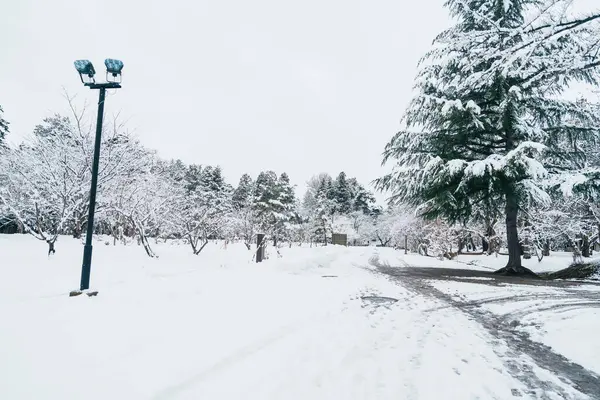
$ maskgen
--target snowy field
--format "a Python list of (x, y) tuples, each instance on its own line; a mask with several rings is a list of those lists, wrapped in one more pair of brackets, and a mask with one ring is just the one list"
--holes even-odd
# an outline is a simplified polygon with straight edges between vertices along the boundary
[[(91, 282), (99, 296), (68, 298), (68, 291), (78, 288), (82, 251), (82, 242), (61, 236), (54, 256), (47, 258), (45, 245), (27, 236), (0, 235), (0, 399), (454, 399), (564, 398), (569, 399), (594, 398), (593, 384), (575, 384), (560, 373), (533, 360), (527, 351), (519, 352), (459, 307), (453, 307), (415, 283), (387, 277), (376, 270), (374, 259), (390, 265), (423, 264), (465, 267), (466, 263), (444, 262), (391, 250), (368, 247), (282, 248), (280, 258), (271, 250), (270, 259), (261, 264), (252, 263), (252, 254), (242, 245), (211, 244), (197, 257), (184, 245), (155, 244), (159, 259), (149, 259), (139, 246), (107, 246), (101, 240), (95, 242)], [(594, 335), (600, 328), (594, 308), (584, 307), (566, 319), (542, 312), (523, 315), (517, 328), (531, 332), (533, 340), (546, 342), (559, 352), (597, 373), (600, 356)], [(465, 282), (432, 281), (422, 283), (461, 302), (505, 295), (514, 288)], [(534, 293), (557, 294), (557, 288), (526, 288)], [(488, 310), (495, 313), (511, 313), (522, 309), (507, 303), (506, 309)], [(579, 286), (579, 291), (597, 290)]]

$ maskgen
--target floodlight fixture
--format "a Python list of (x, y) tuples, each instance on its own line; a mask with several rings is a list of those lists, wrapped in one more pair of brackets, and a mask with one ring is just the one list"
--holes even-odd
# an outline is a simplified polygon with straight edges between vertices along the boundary
[(121, 76), (122, 70), (124, 65), (122, 61), (114, 59), (105, 59), (105, 64), (107, 72), (106, 79), (110, 82), (121, 82)]
[(81, 81), (85, 84), (88, 83), (94, 83), (95, 81), (94, 76), (96, 72), (92, 63), (88, 60), (75, 60), (74, 65), (80, 76)]

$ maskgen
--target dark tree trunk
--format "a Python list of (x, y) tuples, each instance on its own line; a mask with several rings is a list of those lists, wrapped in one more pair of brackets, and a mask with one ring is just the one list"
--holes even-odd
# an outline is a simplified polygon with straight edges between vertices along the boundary
[(149, 257), (153, 258), (157, 258), (156, 254), (155, 254), (151, 248), (150, 243), (143, 230), (144, 229), (138, 228), (139, 238), (139, 243), (143, 245), (144, 249)]
[(407, 247), (408, 249), (408, 237), (409, 236), (405, 235), (404, 246), (404, 254), (406, 255), (408, 252)]
[(197, 247), (196, 249), (197, 244), (197, 240), (196, 240), (190, 235), (188, 235), (188, 241), (192, 249), (193, 253), (194, 254), (198, 254), (196, 253)]
[(543, 256), (549, 256), (550, 254), (550, 241), (548, 240), (546, 240), (543, 247)]
[(487, 239), (482, 237), (482, 251), (485, 252), (483, 253), (488, 252), (489, 248), (489, 244), (487, 240), (485, 240)]
[(586, 235), (583, 236), (582, 245), (582, 256), (586, 258), (590, 257), (590, 244), (589, 237)]
[(46, 241), (49, 247), (48, 253), (48, 257), (49, 256), (56, 253), (55, 248), (55, 241), (51, 240), (48, 240)]
[(462, 239), (458, 239), (458, 247), (457, 254), (462, 254), (462, 250), (464, 249), (465, 245), (465, 243), (463, 239), (461, 238)]
[(206, 246), (209, 242), (207, 239), (205, 239), (202, 244), (199, 248), (196, 248), (194, 245), (194, 255), (197, 255), (201, 253), (201, 252)]
[(82, 236), (82, 227), (80, 224), (76, 223), (73, 232), (73, 238), (78, 239), (80, 239)]
[(507, 244), (509, 256), (507, 267), (512, 268), (515, 272), (522, 266), (521, 261), (521, 248), (518, 237), (517, 225), (518, 211), (517, 197), (512, 194), (507, 196), (505, 210), (506, 214)]
[(487, 246), (486, 250), (488, 254), (489, 255), (490, 255), (496, 251), (500, 250), (496, 248), (499, 246), (498, 241), (496, 237), (496, 232), (493, 225), (491, 224), (487, 227), (486, 232), (487, 238), (485, 239)]
[(473, 252), (477, 250), (477, 246), (476, 246), (472, 236), (469, 236), (469, 241), (468, 239), (470, 246), (470, 251), (474, 251)]
[(537, 275), (530, 270), (522, 266), (521, 261), (521, 247), (519, 242), (517, 226), (518, 210), (518, 200), (515, 193), (512, 191), (506, 194), (506, 204), (505, 209), (506, 217), (507, 243), (509, 258), (507, 265), (499, 270), (495, 271), (495, 273), (505, 275), (516, 275), (537, 277)]
[(141, 239), (144, 249), (149, 257), (154, 258), (156, 258), (156, 255), (151, 248), (150, 244), (148, 240), (144, 235)]

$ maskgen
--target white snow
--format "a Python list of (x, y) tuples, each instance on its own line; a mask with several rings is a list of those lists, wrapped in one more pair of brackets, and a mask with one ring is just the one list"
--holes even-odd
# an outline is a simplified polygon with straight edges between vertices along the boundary
[(446, 167), (450, 176), (456, 175), (458, 173), (462, 172), (464, 169), (466, 164), (464, 160), (461, 160), (456, 159), (452, 160), (449, 160), (446, 165)]
[(528, 333), (532, 339), (543, 343), (549, 346), (559, 353), (564, 355), (593, 371), (600, 374), (600, 340), (597, 339), (600, 326), (600, 312), (598, 308), (588, 308), (575, 306), (571, 308), (563, 308), (558, 312), (544, 312), (534, 316), (524, 317), (522, 330)]
[(582, 174), (574, 174), (567, 177), (564, 182), (559, 186), (564, 196), (573, 196), (573, 188), (581, 184), (586, 182), (588, 180), (586, 176)]
[(442, 114), (446, 115), (453, 111), (455, 109), (460, 110), (464, 110), (461, 100), (457, 99), (453, 100), (447, 100), (445, 101), (441, 111), (443, 113)]
[(466, 302), (479, 302), (478, 306), (492, 313), (503, 316), (509, 321), (513, 320), (519, 323), (518, 329), (528, 333), (531, 339), (548, 345), (555, 351), (591, 370), (600, 374), (600, 342), (597, 338), (597, 334), (600, 330), (600, 311), (597, 307), (600, 303), (573, 295), (571, 291), (593, 293), (597, 299), (600, 292), (600, 285), (586, 285), (568, 289), (522, 285), (513, 285), (491, 286), (474, 283), (430, 280), (428, 283), (445, 293), (452, 295), (454, 299)]
[(476, 115), (478, 115), (481, 113), (481, 109), (473, 100), (469, 100), (466, 105), (466, 109), (467, 109), (471, 111)]
[[(81, 241), (59, 237), (55, 255), (47, 259), (45, 245), (28, 236), (0, 235), (2, 262), (0, 266), (0, 399), (108, 399), (115, 398), (138, 399), (504, 399), (529, 390), (509, 372), (501, 355), (506, 352), (505, 344), (495, 341), (476, 321), (438, 301), (409, 291), (400, 284), (374, 273), (368, 262), (375, 255), (404, 257), (400, 252), (370, 247), (280, 248), (281, 258), (270, 248), (270, 259), (260, 264), (252, 263), (252, 254), (241, 244), (212, 243), (197, 257), (185, 245), (154, 244), (160, 259), (149, 259), (138, 245), (114, 246), (95, 241), (91, 288), (99, 291), (98, 297), (68, 297), (68, 292), (78, 286), (81, 261)], [(564, 387), (573, 399), (582, 397), (551, 372), (533, 367), (540, 377)], [(361, 297), (382, 296), (399, 299), (395, 302), (376, 302)], [(432, 263), (430, 258), (412, 255), (406, 260), (422, 259)]]

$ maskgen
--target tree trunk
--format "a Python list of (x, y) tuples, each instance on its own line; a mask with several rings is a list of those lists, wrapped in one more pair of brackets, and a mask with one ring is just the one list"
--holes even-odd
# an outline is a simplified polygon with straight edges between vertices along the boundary
[(55, 254), (55, 240), (48, 240), (46, 241), (49, 247), (48, 254), (49, 257), (51, 254)]
[(188, 241), (192, 249), (193, 254), (198, 254), (196, 253), (197, 247), (196, 249), (197, 241), (190, 235), (188, 235)]
[(496, 233), (493, 227), (493, 226), (490, 225), (487, 230), (487, 242), (488, 246), (487, 247), (487, 251), (488, 255), (490, 255), (496, 251), (499, 249), (496, 249), (497, 245), (497, 241), (495, 237)]
[(505, 211), (506, 213), (507, 243), (509, 257), (507, 267), (515, 272), (522, 266), (521, 261), (521, 247), (519, 242), (517, 226), (518, 210), (518, 206), (516, 197), (514, 194), (507, 195)]
[(150, 243), (146, 237), (144, 236), (146, 235), (142, 235), (140, 239), (141, 239), (141, 242), (148, 256), (152, 258), (156, 258), (156, 255), (151, 248)]
[(137, 226), (138, 236), (138, 243), (142, 245), (143, 245), (144, 249), (149, 257), (154, 258), (156, 258), (156, 254), (152, 251), (150, 244), (147, 237), (146, 238), (145, 232), (142, 226)]
[(73, 232), (73, 238), (78, 239), (80, 239), (82, 236), (82, 226), (76, 221)]
[(499, 270), (495, 271), (495, 273), (505, 275), (516, 275), (537, 277), (537, 275), (530, 270), (522, 266), (521, 261), (521, 247), (519, 242), (517, 226), (518, 212), (518, 200), (516, 194), (512, 191), (506, 194), (506, 204), (505, 209), (506, 217), (507, 239), (507, 243), (509, 258), (507, 265)]
[(546, 240), (543, 246), (543, 256), (549, 256), (550, 254), (550, 241), (548, 240)]
[(459, 237), (457, 246), (458, 246), (457, 254), (462, 254), (462, 252), (465, 246), (465, 243), (463, 239)]
[(406, 255), (408, 252), (407, 247), (408, 249), (408, 237), (409, 236), (405, 235), (404, 246), (404, 254)]
[(206, 245), (210, 242), (206, 239), (199, 248), (195, 249), (194, 250), (194, 255), (198, 255), (206, 246)]
[(582, 256), (586, 258), (590, 257), (590, 244), (589, 237), (586, 235), (583, 236), (582, 245)]
[(476, 251), (477, 249), (477, 247), (472, 236), (470, 236), (469, 239), (469, 241), (471, 245), (471, 249), (472, 251)]
[(519, 243), (519, 252), (520, 256), (523, 256), (524, 254), (524, 247), (522, 243)]

